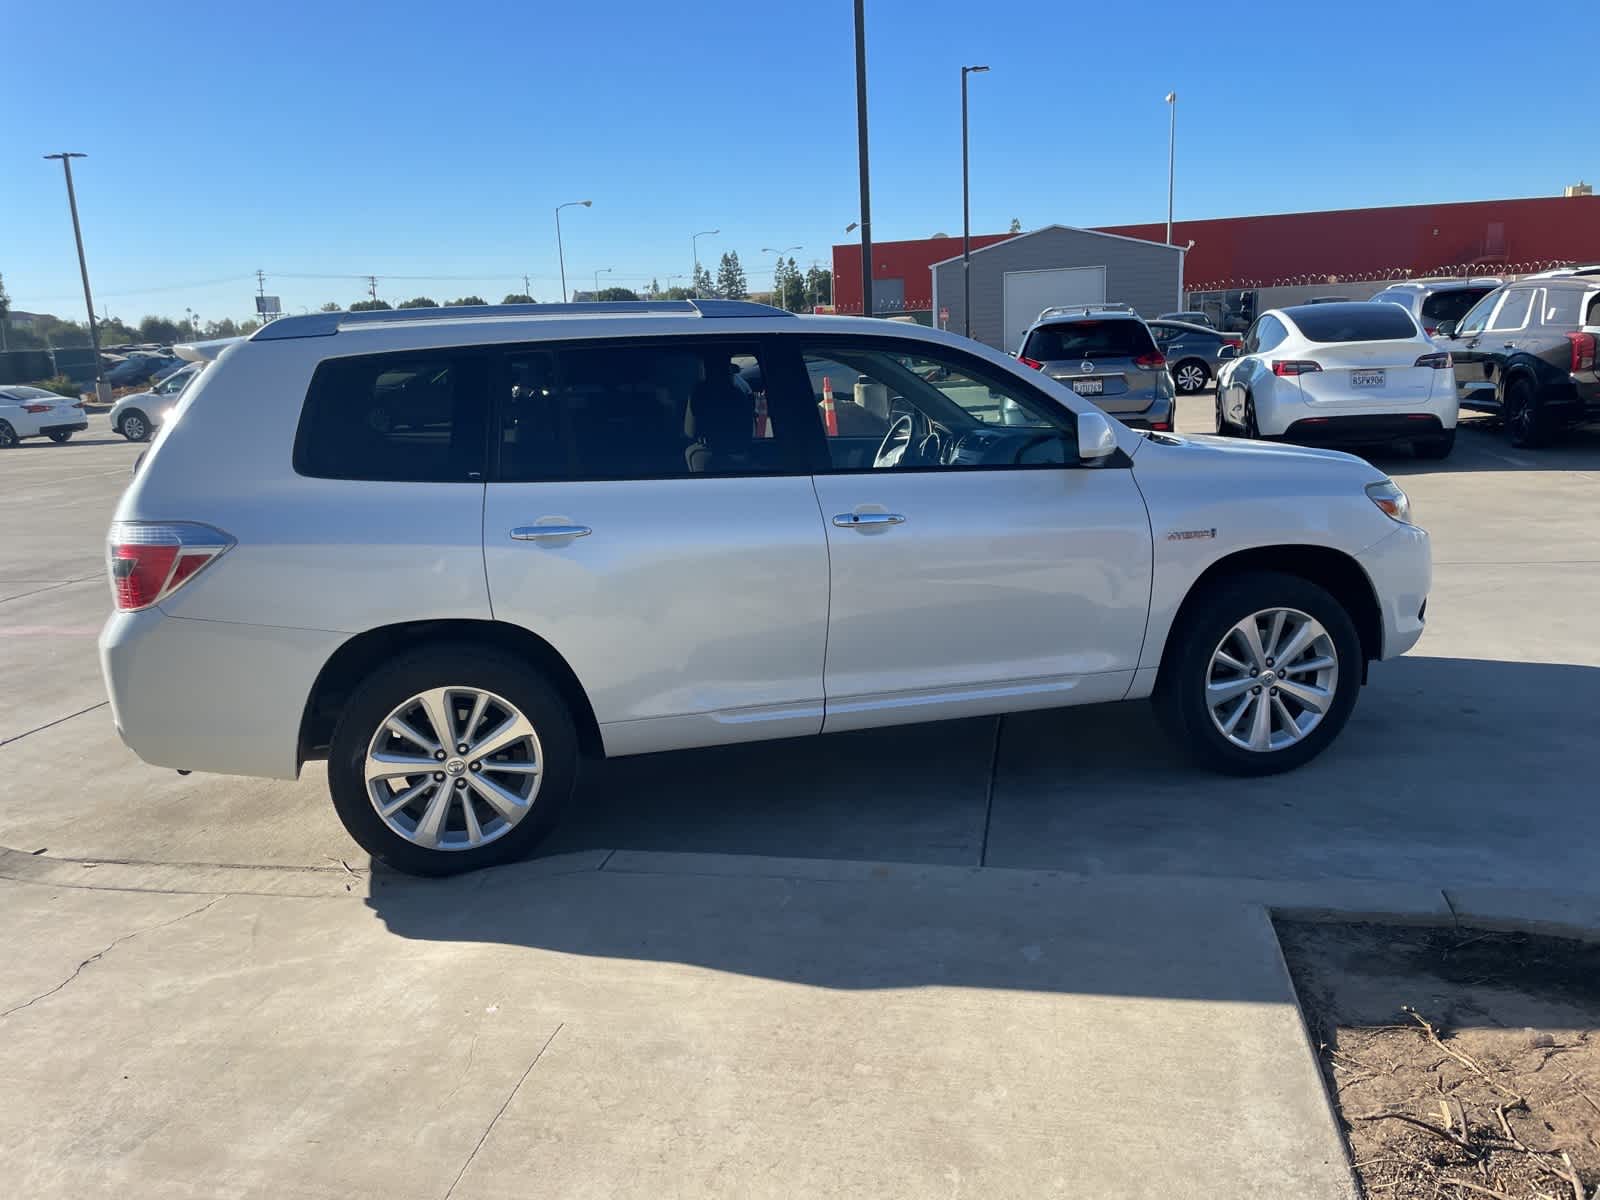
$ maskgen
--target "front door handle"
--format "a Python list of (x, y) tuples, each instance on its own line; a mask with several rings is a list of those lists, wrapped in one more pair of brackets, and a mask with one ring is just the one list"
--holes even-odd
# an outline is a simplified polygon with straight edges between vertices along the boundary
[(906, 519), (902, 514), (880, 512), (852, 512), (833, 515), (832, 522), (838, 528), (861, 528), (890, 526), (904, 523)]
[(510, 532), (510, 536), (513, 540), (526, 541), (540, 541), (579, 538), (588, 536), (593, 532), (590, 527), (572, 524), (553, 524), (515, 527)]

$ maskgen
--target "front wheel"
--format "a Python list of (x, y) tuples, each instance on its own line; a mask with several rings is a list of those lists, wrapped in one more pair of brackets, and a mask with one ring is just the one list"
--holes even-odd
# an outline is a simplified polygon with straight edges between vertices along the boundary
[(14, 448), (18, 443), (19, 439), (13, 426), (8, 421), (0, 420), (0, 449)]
[(1548, 410), (1544, 406), (1532, 381), (1524, 377), (1517, 377), (1505, 386), (1502, 403), (1503, 428), (1510, 445), (1519, 448), (1537, 448), (1550, 440), (1551, 432)]
[(335, 809), (352, 838), (376, 858), (401, 871), (421, 875), (447, 875), (525, 857), (551, 829), (574, 786), (578, 765), (578, 740), (572, 717), (559, 691), (524, 662), (477, 645), (448, 645), (424, 648), (381, 667), (355, 689), (334, 732), (329, 751), (328, 781)]
[(1293, 769), (1313, 759), (1339, 734), (1354, 706), (1362, 672), (1361, 644), (1350, 615), (1328, 591), (1302, 577), (1274, 572), (1252, 572), (1215, 581), (1189, 605), (1172, 633), (1154, 699), (1164, 725), (1201, 765), (1223, 773), (1247, 776), (1266, 775)]
[(127, 440), (134, 442), (141, 442), (147, 440), (150, 434), (150, 425), (148, 419), (141, 411), (134, 409), (124, 414), (120, 423), (120, 431)]
[(1197, 360), (1190, 359), (1179, 363), (1173, 371), (1174, 381), (1178, 391), (1183, 394), (1193, 394), (1202, 390), (1208, 381), (1209, 375), (1205, 365)]

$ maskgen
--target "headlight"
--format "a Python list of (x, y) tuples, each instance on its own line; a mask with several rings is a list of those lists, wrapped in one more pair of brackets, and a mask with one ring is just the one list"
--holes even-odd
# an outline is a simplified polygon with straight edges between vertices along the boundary
[(1390, 479), (1385, 480), (1367, 485), (1365, 489), (1367, 495), (1386, 515), (1400, 523), (1411, 524), (1410, 504), (1407, 495)]

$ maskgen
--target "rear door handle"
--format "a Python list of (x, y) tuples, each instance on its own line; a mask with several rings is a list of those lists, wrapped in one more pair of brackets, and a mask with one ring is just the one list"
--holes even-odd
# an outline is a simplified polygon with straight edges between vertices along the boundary
[(875, 512), (852, 512), (833, 515), (832, 522), (838, 528), (860, 528), (890, 526), (904, 523), (906, 519), (902, 514)]
[(542, 541), (577, 538), (589, 536), (593, 532), (590, 527), (572, 524), (554, 524), (524, 526), (513, 528), (510, 532), (510, 536), (513, 540), (526, 541)]

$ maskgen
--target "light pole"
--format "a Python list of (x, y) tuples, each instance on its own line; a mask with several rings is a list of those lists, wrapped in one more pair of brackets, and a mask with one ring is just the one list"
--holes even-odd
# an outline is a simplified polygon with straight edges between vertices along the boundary
[(1165, 98), (1170, 110), (1169, 131), (1169, 171), (1168, 210), (1166, 226), (1166, 243), (1172, 244), (1175, 151), (1175, 121), (1177, 96), (1175, 91), (1170, 91)]
[(779, 275), (781, 271), (783, 255), (795, 251), (805, 249), (798, 245), (781, 249), (767, 248), (762, 248), (762, 253), (774, 253), (777, 257), (774, 275), (774, 290), (777, 306), (787, 308), (785, 300), (779, 293)]
[(971, 337), (970, 280), (969, 274), (970, 260), (969, 150), (968, 125), (968, 75), (972, 73), (987, 73), (990, 68), (986, 65), (961, 67), (962, 170), (963, 214), (963, 252), (962, 261), (963, 283), (963, 316), (965, 337)]
[(87, 157), (84, 153), (72, 152), (44, 155), (47, 160), (59, 159), (63, 166), (88, 316), (88, 323), (94, 360), (96, 399), (102, 401), (106, 398), (102, 393), (104, 387), (99, 334), (92, 298), (70, 164), (71, 159)]
[(567, 302), (568, 298), (565, 280), (564, 265), (564, 252), (562, 244), (560, 212), (564, 207), (581, 206), (588, 208), (592, 206), (592, 200), (583, 200), (574, 202), (568, 202), (555, 207), (555, 218), (558, 246), (558, 260), (560, 264), (562, 295), (562, 303)]
[(858, 120), (858, 163), (860, 196), (861, 264), (863, 316), (873, 316), (870, 214), (870, 173), (869, 169), (864, 0), (855, 0), (854, 5), (857, 116)]
[(697, 246), (698, 238), (702, 236), (720, 235), (720, 229), (713, 230), (700, 232), (692, 234), (693, 273), (691, 277), (691, 290), (695, 287), (699, 277), (700, 269)]
[(599, 301), (599, 288), (598, 279), (600, 274), (614, 272), (614, 267), (601, 268), (594, 272), (594, 297), (595, 301)]

